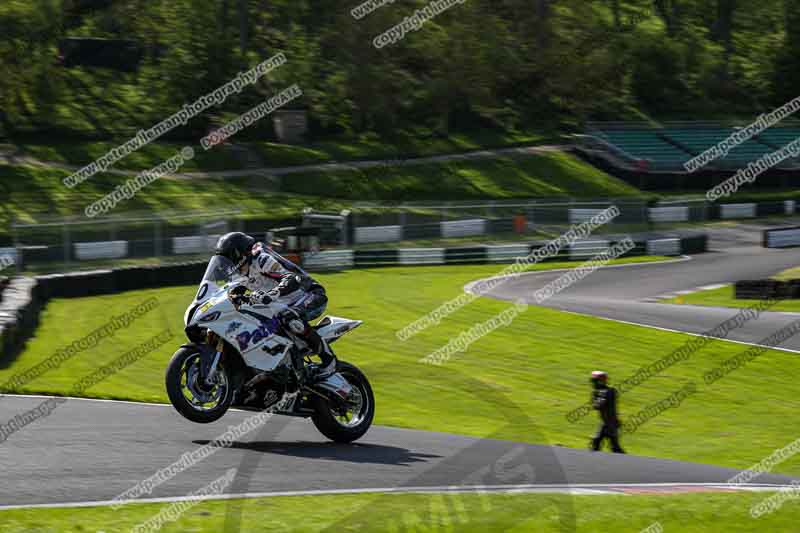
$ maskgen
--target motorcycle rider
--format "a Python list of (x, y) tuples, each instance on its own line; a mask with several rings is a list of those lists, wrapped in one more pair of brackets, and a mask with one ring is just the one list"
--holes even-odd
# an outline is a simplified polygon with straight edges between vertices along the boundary
[(591, 449), (594, 451), (599, 451), (601, 447), (603, 439), (608, 438), (614, 453), (625, 453), (621, 447), (619, 441), (619, 428), (621, 424), (618, 417), (617, 408), (617, 399), (618, 395), (616, 389), (607, 385), (608, 375), (605, 371), (593, 371), (590, 380), (593, 386), (592, 397), (592, 404), (594, 408), (599, 411), (602, 423), (591, 443)]
[(288, 309), (281, 312), (278, 316), (285, 328), (304, 340), (321, 359), (321, 364), (309, 364), (308, 369), (310, 377), (316, 381), (327, 378), (335, 372), (337, 361), (336, 356), (328, 344), (309, 323), (320, 316), (324, 311), (328, 301), (324, 287), (312, 278), (301, 268), (249, 235), (239, 232), (233, 232), (222, 236), (217, 243), (215, 253), (231, 260), (241, 275), (247, 277), (246, 288), (254, 291), (248, 297), (238, 296), (250, 304), (268, 304), (276, 299), (288, 305)]

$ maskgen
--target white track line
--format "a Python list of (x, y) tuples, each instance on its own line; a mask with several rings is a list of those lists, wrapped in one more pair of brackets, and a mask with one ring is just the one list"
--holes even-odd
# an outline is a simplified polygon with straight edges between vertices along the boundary
[(608, 484), (583, 484), (567, 485), (563, 484), (486, 485), (415, 487), (388, 487), (318, 490), (255, 492), (201, 496), (189, 496), (150, 498), (124, 501), (112, 500), (42, 504), (2, 505), (0, 510), (48, 508), (73, 508), (118, 505), (168, 503), (187, 501), (203, 501), (305, 496), (376, 494), (431, 494), (454, 493), (494, 493), (503, 494), (526, 493), (589, 495), (622, 495), (621, 489), (645, 489), (694, 487), (716, 489), (723, 491), (730, 490), (757, 491), (777, 491), (794, 487), (790, 485), (750, 484), (744, 485), (728, 484), (724, 483), (630, 483)]

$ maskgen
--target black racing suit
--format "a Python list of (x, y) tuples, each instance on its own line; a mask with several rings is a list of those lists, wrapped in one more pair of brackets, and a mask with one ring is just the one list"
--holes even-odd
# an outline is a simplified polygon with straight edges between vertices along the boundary
[(617, 390), (602, 384), (598, 384), (592, 392), (592, 405), (599, 413), (602, 422), (595, 436), (592, 440), (591, 445), (592, 450), (596, 451), (600, 450), (603, 439), (608, 438), (614, 453), (625, 453), (621, 447), (619, 441), (619, 431), (620, 423), (617, 411)]
[[(297, 265), (258, 242), (253, 248), (253, 257), (247, 275), (249, 288), (267, 296), (269, 300), (277, 300), (289, 306), (289, 311), (280, 315), (286, 327), (305, 340), (311, 349), (321, 357), (323, 367), (327, 366), (335, 357), (327, 342), (322, 339), (315, 329), (310, 326), (309, 322), (319, 317), (324, 311), (328, 301), (324, 287)], [(302, 322), (302, 326), (298, 327), (297, 321)]]

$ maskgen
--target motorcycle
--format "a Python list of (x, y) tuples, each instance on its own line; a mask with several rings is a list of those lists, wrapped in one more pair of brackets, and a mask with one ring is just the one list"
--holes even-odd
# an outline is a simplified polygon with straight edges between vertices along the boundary
[[(275, 413), (294, 417), (311, 418), (316, 428), (329, 439), (343, 443), (353, 442), (363, 436), (371, 426), (375, 410), (374, 396), (368, 379), (355, 365), (339, 360), (335, 374), (317, 383), (309, 379), (307, 368), (312, 353), (305, 341), (283, 325), (277, 317), (287, 306), (278, 299), (267, 305), (250, 305), (246, 302), (249, 293), (233, 262), (222, 256), (214, 256), (209, 262), (197, 293), (184, 315), (185, 332), (189, 341), (174, 354), (166, 369), (166, 389), (172, 405), (184, 418), (199, 423), (209, 423), (218, 420), (232, 407), (253, 411), (262, 411), (276, 407)], [(327, 316), (314, 326), (322, 338), (330, 344), (360, 325), (363, 321)]]

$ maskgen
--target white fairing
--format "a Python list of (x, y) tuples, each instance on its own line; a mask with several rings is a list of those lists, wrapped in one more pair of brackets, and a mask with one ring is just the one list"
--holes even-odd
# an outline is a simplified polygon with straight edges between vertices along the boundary
[(317, 330), (321, 337), (330, 342), (337, 339), (348, 332), (360, 325), (363, 322), (359, 320), (354, 320), (332, 316), (327, 316), (320, 323), (321, 326)]
[[(280, 329), (277, 315), (286, 308), (285, 304), (277, 301), (267, 305), (243, 305), (237, 310), (229, 298), (228, 291), (234, 286), (230, 283), (221, 283), (225, 280), (204, 279), (194, 300), (185, 313), (184, 321), (187, 326), (196, 325), (213, 331), (241, 353), (246, 364), (261, 371), (272, 371), (283, 362), (293, 341), (276, 333)], [(318, 328), (320, 335), (330, 343), (362, 323), (359, 321), (336, 317), (327, 317), (320, 322), (323, 327)]]

